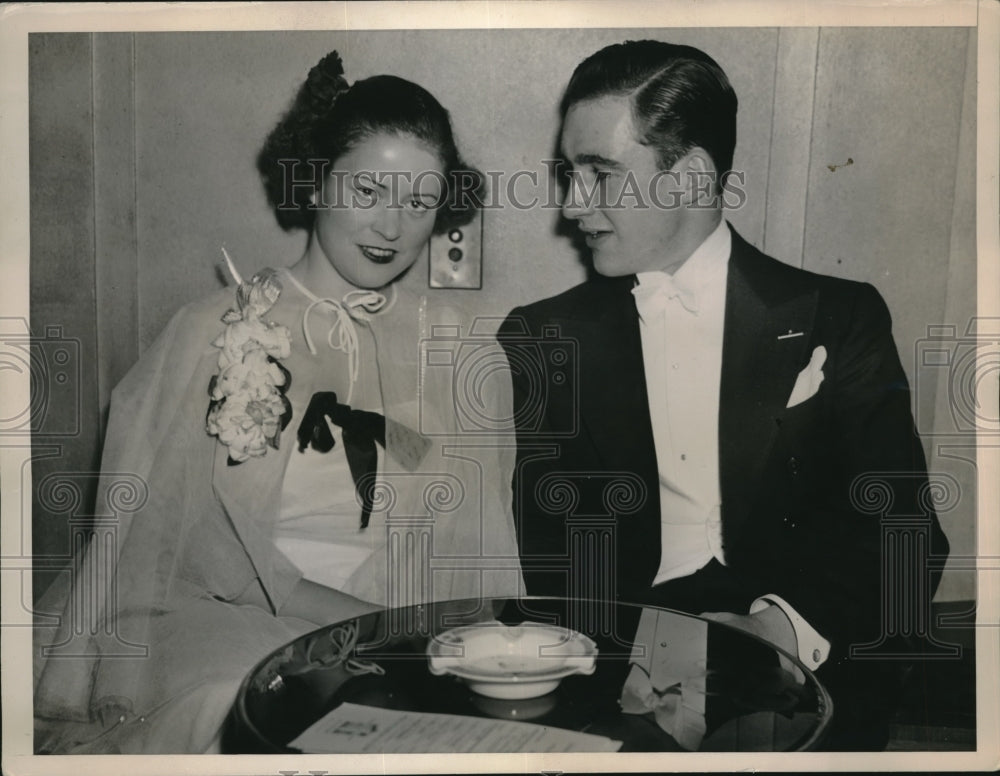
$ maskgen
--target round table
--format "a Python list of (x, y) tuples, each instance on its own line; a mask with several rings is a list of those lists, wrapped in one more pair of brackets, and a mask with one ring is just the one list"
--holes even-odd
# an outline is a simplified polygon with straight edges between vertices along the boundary
[[(299, 753), (294, 740), (330, 711), (346, 703), (393, 710), (525, 722), (605, 737), (621, 743), (619, 751), (789, 751), (814, 749), (820, 742), (833, 712), (828, 694), (807, 668), (795, 658), (750, 635), (729, 626), (671, 610), (621, 603), (554, 598), (528, 597), (516, 599), (477, 599), (386, 609), (349, 621), (326, 626), (301, 637), (263, 659), (245, 679), (227, 726), (223, 746), (229, 752)], [(522, 700), (504, 700), (477, 695), (459, 677), (431, 673), (427, 656), (428, 643), (441, 634), (459, 626), (498, 621), (511, 625), (529, 622), (552, 624), (581, 633), (593, 641), (598, 651), (594, 673), (567, 676), (550, 694)]]

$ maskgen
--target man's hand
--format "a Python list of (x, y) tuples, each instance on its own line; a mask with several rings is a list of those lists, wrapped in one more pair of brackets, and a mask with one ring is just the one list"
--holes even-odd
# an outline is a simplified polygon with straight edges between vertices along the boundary
[(799, 653), (796, 636), (791, 622), (779, 606), (771, 604), (764, 609), (754, 614), (742, 615), (726, 612), (706, 612), (699, 615), (706, 619), (722, 623), (743, 630), (761, 638), (795, 656)]

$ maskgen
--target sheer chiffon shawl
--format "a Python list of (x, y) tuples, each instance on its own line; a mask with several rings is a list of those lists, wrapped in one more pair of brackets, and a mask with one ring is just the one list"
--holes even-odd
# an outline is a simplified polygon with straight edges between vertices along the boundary
[(518, 595), (522, 589), (511, 507), (511, 484), (515, 455), (511, 386), (506, 360), (490, 328), (491, 319), (467, 308), (458, 292), (413, 293), (400, 285), (391, 315), (371, 317), (370, 324), (376, 341), (382, 397), (387, 419), (386, 469), (373, 484), (376, 508), (386, 511), (387, 551), (374, 555), (349, 584), (348, 591), (365, 599), (394, 606), (433, 600)]
[[(210, 344), (222, 328), (220, 317), (234, 302), (233, 288), (183, 308), (113, 393), (96, 515), (115, 526), (113, 543), (92, 541), (67, 576), (53, 584), (38, 606), (40, 612), (62, 612), (57, 627), (36, 629), (35, 672), (35, 717), (100, 724), (134, 718), (190, 694), (198, 686), (230, 675), (236, 682), (261, 657), (311, 626), (298, 619), (280, 617), (280, 609), (302, 574), (274, 547), (273, 534), (285, 469), (306, 404), (314, 392), (328, 390), (333, 360), (311, 355), (302, 341), (302, 315), (312, 300), (288, 282), (267, 318), (292, 330), (292, 353), (282, 362), (292, 375), (288, 393), (294, 417), (281, 434), (279, 449), (234, 467), (227, 465), (227, 448), (206, 434), (207, 386), (217, 367), (218, 350)], [(455, 371), (440, 358), (431, 369), (425, 364), (429, 343), (457, 358), (473, 326), (456, 306), (435, 305), (423, 295), (400, 290), (391, 310), (358, 323), (372, 329), (387, 423), (386, 470), (369, 484), (386, 519), (386, 549), (370, 558), (349, 580), (344, 591), (376, 603), (392, 605), (489, 595), (517, 595), (521, 589), (509, 493), (514, 455), (508, 377), (495, 373), (475, 398), (480, 415), (496, 419), (486, 431), (463, 424), (455, 394)], [(472, 342), (480, 348), (496, 347), (490, 336)]]

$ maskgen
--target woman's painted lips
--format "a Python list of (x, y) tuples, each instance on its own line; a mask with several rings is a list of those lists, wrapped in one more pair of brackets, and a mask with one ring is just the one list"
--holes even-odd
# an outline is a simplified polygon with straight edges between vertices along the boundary
[(362, 245), (359, 248), (366, 258), (375, 263), (380, 264), (387, 264), (391, 262), (396, 253), (396, 250)]

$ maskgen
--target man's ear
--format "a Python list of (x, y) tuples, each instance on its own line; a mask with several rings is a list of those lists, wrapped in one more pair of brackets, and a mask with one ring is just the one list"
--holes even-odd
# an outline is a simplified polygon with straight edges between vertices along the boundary
[(699, 146), (695, 146), (685, 153), (673, 167), (681, 174), (683, 190), (682, 199), (684, 205), (689, 206), (696, 204), (700, 207), (707, 208), (714, 207), (717, 201), (717, 181), (718, 175), (711, 157), (707, 151)]

